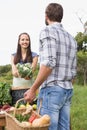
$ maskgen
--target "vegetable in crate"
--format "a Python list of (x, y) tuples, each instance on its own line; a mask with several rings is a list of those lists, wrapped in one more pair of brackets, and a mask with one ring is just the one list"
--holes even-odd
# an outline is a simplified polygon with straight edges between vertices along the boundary
[(50, 116), (46, 114), (45, 113), (42, 117), (38, 118), (36, 118), (32, 123), (33, 128), (34, 127), (38, 127), (48, 124), (50, 124)]
[(12, 97), (10, 93), (11, 85), (8, 83), (4, 82), (0, 82), (0, 105), (11, 104), (12, 102)]
[(15, 116), (18, 121), (20, 122), (24, 121), (28, 121), (30, 116), (30, 114), (24, 115), (20, 114), (16, 114)]
[(19, 74), (21, 78), (26, 78), (24, 79), (28, 78), (32, 78), (33, 74), (31, 64), (29, 63), (21, 64), (19, 63), (15, 66), (17, 66)]

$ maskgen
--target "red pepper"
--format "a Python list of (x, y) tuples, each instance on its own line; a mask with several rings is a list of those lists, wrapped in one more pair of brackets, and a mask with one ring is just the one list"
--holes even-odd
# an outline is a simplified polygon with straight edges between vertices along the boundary
[(33, 114), (32, 114), (29, 119), (30, 124), (31, 123), (37, 118), (38, 118), (37, 115)]

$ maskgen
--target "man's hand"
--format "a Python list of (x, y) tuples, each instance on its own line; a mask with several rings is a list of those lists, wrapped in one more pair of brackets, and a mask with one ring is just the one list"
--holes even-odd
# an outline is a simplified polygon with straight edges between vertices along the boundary
[(34, 102), (33, 101), (36, 97), (36, 91), (34, 91), (33, 92), (32, 87), (24, 93), (24, 99), (30, 103)]

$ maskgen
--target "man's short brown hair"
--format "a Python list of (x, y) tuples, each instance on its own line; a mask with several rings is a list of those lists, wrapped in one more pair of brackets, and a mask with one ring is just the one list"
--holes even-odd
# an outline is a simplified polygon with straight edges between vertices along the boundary
[(52, 21), (61, 22), (61, 21), (63, 17), (63, 9), (61, 5), (56, 3), (50, 3), (47, 7), (45, 13), (50, 20)]

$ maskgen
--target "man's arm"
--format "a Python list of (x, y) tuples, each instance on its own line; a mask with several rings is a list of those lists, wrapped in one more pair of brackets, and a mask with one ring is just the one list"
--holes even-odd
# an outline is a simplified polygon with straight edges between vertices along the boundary
[(36, 91), (40, 86), (48, 77), (51, 73), (52, 71), (53, 70), (49, 67), (42, 65), (41, 66), (39, 72), (35, 81), (28, 91), (27, 90), (24, 94), (25, 101), (26, 100), (30, 102), (32, 102), (36, 96)]

